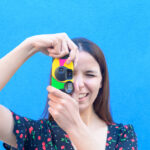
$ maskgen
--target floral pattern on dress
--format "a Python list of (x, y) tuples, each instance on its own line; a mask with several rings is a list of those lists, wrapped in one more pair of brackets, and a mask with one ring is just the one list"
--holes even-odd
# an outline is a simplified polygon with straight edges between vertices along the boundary
[(113, 123), (109, 125), (108, 126), (108, 130), (109, 128), (107, 135), (106, 150), (137, 150), (137, 137), (133, 127), (131, 124), (127, 125)]
[[(12, 113), (14, 120), (14, 126), (13, 133), (15, 134), (16, 138), (17, 145), (17, 149), (12, 147), (9, 145), (5, 143), (3, 145), (6, 150), (74, 150), (68, 135), (65, 131), (60, 128), (55, 121), (50, 121), (46, 119), (37, 120), (33, 120), (25, 117), (21, 117), (13, 112)], [(137, 150), (137, 138), (134, 129), (132, 125), (126, 125), (114, 123), (108, 125), (107, 137), (106, 144), (106, 150)]]

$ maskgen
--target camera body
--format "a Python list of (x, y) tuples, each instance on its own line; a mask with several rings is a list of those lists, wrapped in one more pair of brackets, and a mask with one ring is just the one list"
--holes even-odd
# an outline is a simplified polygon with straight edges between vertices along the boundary
[(73, 72), (74, 66), (72, 61), (70, 64), (66, 64), (66, 61), (68, 57), (68, 54), (67, 56), (60, 58), (53, 58), (52, 67), (52, 72), (51, 85), (56, 88), (59, 89), (64, 92), (68, 94), (71, 94), (72, 93), (74, 89), (73, 82)]

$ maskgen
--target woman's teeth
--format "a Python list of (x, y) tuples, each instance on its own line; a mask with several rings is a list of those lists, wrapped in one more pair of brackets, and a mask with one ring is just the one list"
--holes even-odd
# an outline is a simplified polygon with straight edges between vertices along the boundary
[(79, 99), (84, 97), (88, 94), (79, 94)]

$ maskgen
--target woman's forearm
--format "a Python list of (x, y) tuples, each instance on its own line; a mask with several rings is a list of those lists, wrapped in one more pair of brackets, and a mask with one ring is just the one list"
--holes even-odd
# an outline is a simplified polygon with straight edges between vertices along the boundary
[(68, 132), (69, 137), (77, 149), (78, 150), (102, 150), (106, 149), (102, 146), (100, 139), (97, 139), (85, 124), (81, 123), (80, 125), (81, 126), (77, 128), (72, 130), (73, 131)]
[(32, 45), (30, 41), (27, 39), (18, 46), (2, 58), (0, 60), (0, 92), (3, 88), (8, 82), (15, 73), (24, 62), (35, 53), (33, 49), (32, 50)]

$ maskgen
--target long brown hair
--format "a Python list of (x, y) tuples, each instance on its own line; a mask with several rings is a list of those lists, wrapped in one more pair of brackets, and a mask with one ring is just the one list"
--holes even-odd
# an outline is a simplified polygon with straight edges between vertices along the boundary
[[(98, 117), (104, 121), (108, 124), (114, 123), (110, 112), (110, 97), (109, 84), (109, 80), (108, 71), (105, 58), (103, 53), (102, 51), (96, 44), (89, 40), (85, 38), (75, 38), (71, 40), (78, 46), (79, 50), (79, 51), (83, 51), (87, 52), (93, 56), (98, 63), (100, 67), (102, 75), (102, 87), (99, 91), (97, 97), (94, 102), (93, 105), (94, 110)], [(49, 120), (54, 120), (52, 116), (48, 112), (48, 99), (49, 101), (48, 97), (47, 100), (44, 112), (43, 111), (44, 116), (48, 115)]]

